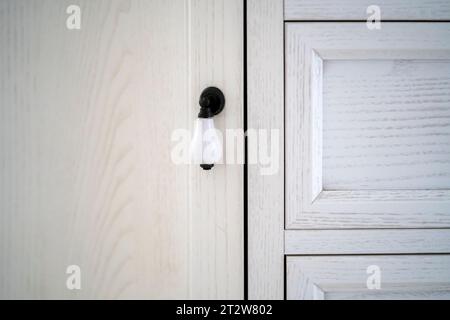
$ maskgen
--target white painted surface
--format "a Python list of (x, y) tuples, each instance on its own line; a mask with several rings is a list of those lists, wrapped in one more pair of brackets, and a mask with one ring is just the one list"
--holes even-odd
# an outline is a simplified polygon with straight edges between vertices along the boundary
[[(295, 300), (300, 299), (313, 300), (335, 299), (450, 299), (450, 255), (399, 255), (381, 256), (321, 256), (287, 257), (287, 299)], [(369, 277), (374, 275), (374, 271), (367, 272), (369, 266), (378, 266), (380, 278), (380, 289), (369, 289), (367, 283)], [(373, 285), (374, 281), (368, 284)]]
[[(243, 190), (243, 166), (238, 164), (219, 165), (209, 172), (202, 171), (198, 166), (191, 167), (189, 177), (190, 185), (185, 195), (190, 198), (189, 212), (190, 216), (190, 233), (191, 241), (189, 257), (190, 263), (190, 296), (197, 299), (242, 299), (244, 295), (244, 275), (243, 224), (244, 207)], [(224, 111), (214, 119), (216, 127), (225, 135), (225, 129), (243, 129), (243, 2), (239, 0), (190, 0), (186, 9), (190, 15), (188, 35), (189, 67), (188, 77), (189, 83), (189, 100), (191, 104), (189, 108), (189, 125), (193, 126), (199, 110), (198, 99), (202, 90), (209, 86), (215, 86), (222, 89), (226, 99), (226, 105)]]
[[(411, 228), (446, 228), (450, 226), (450, 192), (448, 184), (450, 153), (447, 149), (449, 130), (449, 82), (447, 70), (450, 57), (450, 23), (389, 23), (385, 22), (382, 29), (374, 32), (366, 28), (365, 23), (287, 23), (286, 31), (286, 227), (292, 229)], [(422, 146), (409, 145), (422, 142)]]
[(368, 7), (374, 5), (378, 6), (380, 10), (382, 20), (450, 20), (450, 3), (446, 0), (376, 0), (378, 1), (367, 0), (284, 0), (285, 6), (284, 15), (286, 20), (365, 20), (369, 17), (373, 11), (367, 12)]
[(439, 253), (450, 253), (450, 229), (367, 229), (363, 230), (285, 230), (285, 254), (292, 255), (307, 255), (360, 254), (406, 254)]
[[(243, 298), (243, 167), (219, 165), (208, 174), (196, 166), (176, 165), (171, 161), (171, 132), (178, 128), (191, 128), (198, 111), (198, 95), (206, 85), (216, 85), (224, 89), (228, 105), (216, 122), (219, 129), (242, 127), (242, 40), (243, 6), (240, 0), (197, 0), (185, 1), (139, 0), (123, 1), (115, 0), (77, 1), (82, 11), (81, 30), (66, 30), (66, 9), (72, 1), (43, 0), (39, 1), (1, 1), (0, 6), (0, 211), (0, 298), (222, 298)], [(66, 290), (66, 267), (72, 264), (80, 265), (82, 274), (82, 291)]]
[(283, 250), (284, 216), (284, 179), (283, 150), (284, 106), (283, 63), (284, 59), (283, 40), (283, 0), (248, 0), (247, 5), (247, 39), (248, 95), (248, 128), (268, 130), (275, 129), (279, 130), (280, 136), (279, 152), (277, 156), (279, 160), (279, 170), (272, 175), (261, 175), (260, 165), (248, 165), (248, 291), (249, 299), (283, 299), (284, 291), (284, 259)]
[[(365, 22), (285, 23), (285, 51), (280, 53), (279, 16), (274, 1), (250, 1), (248, 26), (249, 106), (249, 127), (261, 125), (278, 128), (283, 81), (279, 74), (283, 72), (286, 87), (285, 126), (286, 166), (285, 170), (286, 230), (279, 230), (279, 192), (284, 187), (279, 181), (259, 178), (249, 169), (249, 297), (279, 297), (279, 270), (279, 234), (284, 234), (284, 253), (297, 256), (287, 256), (287, 297), (293, 299), (450, 299), (450, 271), (449, 244), (450, 210), (448, 128), (450, 37), (450, 23), (382, 23), (382, 30), (370, 31)], [(284, 20), (367, 20), (366, 8), (373, 2), (352, 0), (334, 1), (284, 0)], [(447, 1), (394, 1), (379, 1), (383, 20), (450, 20), (450, 7)], [(366, 289), (367, 267), (372, 264), (380, 265), (382, 272), (382, 291)], [(281, 55), (285, 55), (286, 65), (279, 64)], [(271, 289), (278, 294), (257, 294)], [(341, 141), (333, 140), (336, 135)], [(389, 130), (395, 133), (387, 136)]]
[(356, 190), (425, 189), (429, 190), (442, 189), (450, 189), (450, 60), (325, 60), (323, 67), (323, 190)]

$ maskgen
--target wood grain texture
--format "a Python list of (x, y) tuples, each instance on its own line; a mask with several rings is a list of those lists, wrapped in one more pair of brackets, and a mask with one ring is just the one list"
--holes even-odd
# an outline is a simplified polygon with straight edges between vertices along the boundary
[(446, 229), (377, 229), (371, 230), (286, 230), (285, 235), (285, 253), (291, 255), (301, 255), (366, 254), (409, 254), (432, 253), (450, 253), (450, 230)]
[[(446, 70), (450, 56), (450, 45), (447, 40), (450, 36), (450, 23), (383, 23), (383, 29), (373, 33), (362, 23), (288, 23), (286, 27), (286, 198), (286, 210), (287, 228), (311, 229), (356, 228), (444, 228), (450, 227), (450, 195), (447, 189), (449, 152), (446, 148), (449, 85)], [(331, 68), (336, 67), (346, 69), (339, 74), (355, 78), (353, 85), (344, 79), (336, 80), (336, 70), (331, 70), (330, 78), (323, 73)], [(385, 145), (378, 157), (370, 152), (372, 141), (364, 140), (371, 138), (375, 146)], [(411, 154), (409, 144), (421, 142), (429, 147), (415, 147), (416, 159)], [(356, 87), (364, 85), (365, 81), (376, 82), (373, 86), (369, 84), (365, 95)], [(419, 90), (416, 84), (427, 80), (425, 92)], [(392, 78), (374, 81), (377, 74), (384, 74)], [(355, 119), (360, 114), (370, 118), (366, 121)], [(353, 132), (345, 139), (340, 135), (348, 130)], [(350, 118), (345, 124), (341, 121), (346, 113)], [(407, 91), (400, 89), (402, 84), (409, 84)], [(358, 108), (372, 105), (359, 114)], [(383, 120), (377, 124), (371, 114)], [(348, 105), (348, 110), (333, 110)], [(342, 169), (353, 166), (355, 170)], [(418, 107), (422, 112), (414, 113)], [(395, 170), (385, 169), (394, 166)], [(405, 78), (397, 79), (399, 74)]]
[[(0, 1), (0, 71), (0, 298), (62, 299), (135, 298), (171, 299), (202, 298), (239, 298), (243, 297), (242, 246), (242, 170), (234, 168), (229, 172), (222, 166), (208, 176), (199, 176), (200, 168), (174, 164), (171, 159), (171, 135), (173, 130), (192, 126), (200, 87), (209, 79), (210, 73), (193, 74), (192, 69), (202, 64), (204, 69), (222, 65), (214, 80), (221, 83), (231, 102), (219, 125), (242, 127), (241, 109), (242, 32), (237, 32), (242, 1), (214, 1), (214, 7), (204, 6), (209, 1), (117, 0), (77, 1), (82, 11), (81, 31), (66, 30), (66, 8), (74, 2), (57, 0), (27, 1)], [(82, 273), (82, 291), (69, 291), (66, 287), (66, 267), (72, 264), (80, 265)], [(216, 24), (235, 27), (217, 30), (204, 38), (193, 39), (192, 32), (211, 32)], [(225, 52), (210, 51), (207, 58), (202, 51), (219, 43), (228, 48)], [(200, 191), (205, 204), (197, 206)], [(214, 13), (216, 21), (204, 18)], [(203, 182), (212, 189), (202, 190)], [(222, 200), (217, 201), (216, 186)]]
[[(238, 163), (228, 165), (216, 165), (212, 171), (203, 171), (197, 165), (191, 166), (189, 191), (191, 199), (190, 208), (191, 221), (190, 230), (191, 234), (190, 263), (191, 271), (190, 296), (199, 299), (242, 299), (244, 295), (244, 259), (243, 236), (244, 203), (243, 192), (243, 166)], [(225, 110), (214, 118), (216, 127), (221, 130), (225, 137), (225, 129), (243, 129), (243, 2), (239, 0), (214, 0), (190, 0), (190, 55), (189, 78), (190, 102), (189, 123), (193, 125), (199, 109), (198, 99), (202, 90), (209, 86), (216, 86), (223, 90), (226, 100)]]
[[(280, 167), (278, 172), (273, 175), (261, 175), (260, 165), (249, 165), (248, 174), (248, 288), (249, 299), (282, 299), (284, 294), (284, 267), (283, 244), (284, 220), (284, 192), (283, 139), (281, 137), (279, 153)], [(283, 66), (284, 60), (283, 37), (283, 0), (248, 0), (247, 5), (247, 21), (248, 49), (247, 53), (248, 83), (248, 129), (278, 129), (282, 137), (284, 125), (284, 105)], [(248, 144), (256, 142), (248, 140)]]
[(450, 189), (450, 60), (324, 60), (323, 83), (323, 185), (324, 190), (399, 189)]
[(376, 5), (380, 8), (382, 20), (450, 20), (450, 3), (445, 0), (379, 0), (375, 1), (367, 0), (342, 0), (338, 1), (330, 0), (285, 0), (285, 5), (284, 16), (286, 20), (366, 20), (370, 15), (366, 11), (369, 6)]
[[(379, 256), (321, 256), (287, 257), (287, 298), (293, 300), (331, 299), (450, 299), (450, 255), (398, 255), (384, 256)], [(370, 275), (367, 271), (368, 266), (378, 266), (381, 275), (380, 279), (381, 289), (367, 289), (367, 280)]]

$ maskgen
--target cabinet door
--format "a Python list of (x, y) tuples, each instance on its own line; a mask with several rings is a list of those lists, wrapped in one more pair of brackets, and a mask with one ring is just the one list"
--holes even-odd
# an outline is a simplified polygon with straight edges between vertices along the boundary
[(308, 256), (287, 258), (287, 299), (315, 299), (319, 300), (326, 299), (450, 299), (450, 255), (427, 255), (421, 256), (393, 255), (391, 256)]
[[(50, 0), (0, 0), (0, 299), (239, 299), (244, 297), (243, 166), (220, 164), (207, 174), (198, 166), (175, 162), (176, 157), (188, 154), (189, 139), (182, 133), (191, 132), (199, 111), (199, 95), (204, 88), (213, 85), (221, 88), (226, 96), (226, 108), (215, 120), (217, 129), (243, 128), (243, 0), (128, 0), (80, 0), (72, 1)], [(71, 21), (71, 3), (80, 9), (80, 29), (67, 29), (66, 20)], [(69, 288), (74, 264), (79, 267), (80, 290)]]
[(365, 23), (356, 22), (324, 23), (294, 23), (286, 23), (285, 71), (286, 83), (285, 137), (286, 153), (286, 227), (293, 229), (418, 228), (450, 228), (450, 41), (450, 23), (395, 23), (383, 22), (381, 30), (369, 30)]

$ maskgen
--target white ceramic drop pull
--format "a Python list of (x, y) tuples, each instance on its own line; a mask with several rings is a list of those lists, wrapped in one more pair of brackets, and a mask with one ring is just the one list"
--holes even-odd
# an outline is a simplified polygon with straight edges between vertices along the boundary
[(214, 125), (213, 117), (222, 111), (225, 105), (225, 98), (222, 92), (218, 88), (212, 87), (207, 87), (202, 93), (199, 100), (200, 110), (196, 121), (194, 133), (190, 148), (191, 162), (199, 165), (205, 170), (209, 170), (213, 168), (214, 164), (220, 160), (222, 156), (222, 145)]

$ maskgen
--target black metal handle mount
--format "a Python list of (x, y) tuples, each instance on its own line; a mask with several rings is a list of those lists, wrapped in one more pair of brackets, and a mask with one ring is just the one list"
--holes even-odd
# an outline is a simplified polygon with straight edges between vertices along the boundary
[(200, 111), (198, 117), (201, 118), (210, 118), (214, 116), (219, 114), (224, 108), (225, 104), (225, 99), (224, 95), (221, 90), (215, 87), (208, 87), (202, 91), (199, 101), (200, 107)]

